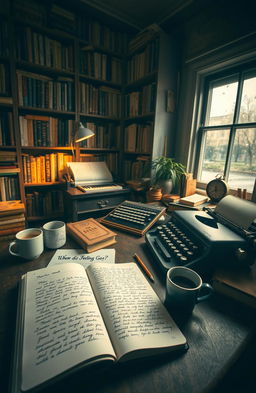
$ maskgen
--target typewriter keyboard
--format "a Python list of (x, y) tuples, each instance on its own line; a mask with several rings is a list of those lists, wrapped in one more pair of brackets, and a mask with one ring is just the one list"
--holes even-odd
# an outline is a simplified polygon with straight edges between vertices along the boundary
[(171, 220), (163, 225), (159, 225), (153, 230), (149, 231), (146, 235), (146, 242), (161, 266), (166, 270), (174, 266), (179, 265), (192, 266), (195, 261), (201, 256), (204, 251), (204, 247), (194, 238), (193, 241), (176, 222)]
[(105, 217), (101, 221), (101, 222), (110, 226), (116, 227), (127, 231), (142, 235), (156, 222), (165, 211), (165, 208), (161, 207), (154, 206), (146, 204), (129, 201), (125, 201), (118, 206)]

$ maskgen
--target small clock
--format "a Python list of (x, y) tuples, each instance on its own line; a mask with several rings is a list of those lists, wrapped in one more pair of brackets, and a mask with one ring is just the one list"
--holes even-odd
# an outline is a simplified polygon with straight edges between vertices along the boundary
[(222, 198), (226, 196), (229, 190), (228, 184), (224, 181), (222, 177), (220, 176), (221, 177), (217, 177), (208, 183), (206, 188), (206, 192), (211, 201), (215, 203), (219, 202)]

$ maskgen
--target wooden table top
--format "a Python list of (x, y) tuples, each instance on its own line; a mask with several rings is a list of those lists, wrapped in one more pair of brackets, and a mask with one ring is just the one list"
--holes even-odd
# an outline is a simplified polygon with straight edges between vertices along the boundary
[[(145, 359), (129, 363), (116, 365), (104, 372), (99, 373), (94, 370), (83, 370), (45, 391), (51, 392), (122, 393), (200, 393), (212, 391), (217, 385), (230, 367), (241, 354), (252, 337), (255, 327), (255, 313), (215, 294), (208, 301), (198, 304), (189, 320), (183, 322), (177, 321), (180, 328), (187, 339), (189, 346), (188, 352), (180, 353), (173, 353)], [(11, 352), (14, 339), (15, 323), (17, 304), (17, 285), (22, 274), (28, 271), (45, 267), (49, 262), (55, 251), (46, 250), (37, 260), (27, 262), (8, 254), (8, 244), (0, 243), (0, 370), (1, 391), (7, 392), (9, 383)], [(116, 249), (116, 263), (133, 261), (134, 252), (140, 255), (155, 277), (155, 283), (150, 283), (163, 301), (164, 297), (164, 289), (165, 277), (161, 273), (142, 238), (117, 231), (117, 243), (112, 247)], [(80, 248), (77, 244), (69, 238), (64, 248)]]

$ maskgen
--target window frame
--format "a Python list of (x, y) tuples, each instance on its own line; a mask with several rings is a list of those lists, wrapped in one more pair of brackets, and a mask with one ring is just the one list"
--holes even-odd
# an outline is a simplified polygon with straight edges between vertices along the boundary
[[(244, 63), (237, 66), (229, 67), (221, 71), (218, 71), (205, 75), (202, 85), (201, 92), (201, 106), (198, 117), (198, 126), (196, 132), (196, 144), (194, 160), (194, 172), (198, 178), (202, 170), (203, 160), (204, 144), (207, 132), (211, 130), (225, 129), (229, 129), (229, 138), (223, 175), (225, 179), (230, 171), (232, 156), (232, 150), (234, 145), (236, 132), (237, 130), (247, 128), (256, 128), (256, 122), (239, 123), (239, 112), (241, 105), (242, 93), (244, 81), (248, 76), (252, 75), (256, 77), (256, 60)], [(207, 110), (209, 113), (210, 107), (208, 104), (210, 102), (209, 97), (209, 93), (212, 85), (222, 81), (228, 83), (228, 81), (233, 79), (237, 77), (238, 86), (236, 96), (236, 100), (232, 123), (223, 125), (205, 125), (207, 118)], [(205, 182), (197, 180), (197, 186), (205, 190), (207, 183)]]

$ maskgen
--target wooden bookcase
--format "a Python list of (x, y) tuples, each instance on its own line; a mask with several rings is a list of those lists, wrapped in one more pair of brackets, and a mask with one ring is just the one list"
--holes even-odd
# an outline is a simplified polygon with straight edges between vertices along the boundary
[[(127, 82), (124, 91), (124, 133), (125, 137), (124, 146), (124, 176), (126, 180), (137, 180), (150, 175), (149, 169), (151, 160), (162, 155), (168, 155), (173, 154), (174, 148), (174, 135), (176, 118), (174, 104), (174, 100), (177, 100), (178, 84), (178, 66), (179, 62), (178, 53), (175, 43), (170, 37), (154, 25), (153, 25), (130, 41), (130, 52), (127, 59)], [(169, 101), (171, 96), (172, 102)]]
[[(150, 33), (146, 32), (146, 39), (135, 48), (128, 49), (128, 39), (134, 36), (128, 26), (114, 27), (93, 13), (83, 12), (77, 4), (62, 6), (66, 2), (55, 1), (39, 2), (35, 0), (9, 0), (4, 11), (0, 11), (1, 24), (0, 29), (0, 140), (1, 144), (0, 161), (3, 168), (2, 156), (10, 158), (10, 168), (0, 169), (0, 191), (2, 197), (4, 186), (10, 189), (11, 195), (5, 195), (6, 199), (20, 199), (27, 205), (27, 220), (58, 217), (63, 215), (62, 190), (65, 185), (62, 181), (62, 170), (67, 161), (105, 160), (115, 179), (121, 181), (139, 178), (144, 175), (143, 168), (152, 158), (172, 152), (175, 112), (167, 112), (167, 96), (168, 90), (174, 97), (177, 92), (177, 61), (175, 49), (169, 37), (159, 30)], [(80, 121), (95, 132), (96, 136), (79, 145), (73, 143), (75, 133)], [(7, 177), (6, 186), (1, 179)]]
[[(29, 220), (47, 219), (63, 215), (62, 188), (66, 185), (62, 181), (62, 170), (67, 161), (105, 160), (116, 179), (122, 177), (119, 168), (121, 149), (121, 131), (120, 127), (121, 111), (121, 89), (123, 82), (123, 72), (124, 56), (128, 40), (126, 32), (118, 31), (81, 12), (77, 9), (63, 7), (61, 2), (39, 2), (31, 0), (15, 0), (7, 2), (6, 10), (1, 14), (0, 41), (1, 46), (0, 59), (0, 116), (1, 126), (0, 130), (1, 146), (0, 159), (13, 158), (12, 162), (7, 162), (12, 168), (2, 165), (0, 176), (11, 180), (12, 184), (0, 183), (1, 199), (21, 199), (27, 205), (27, 216)], [(74, 143), (74, 136), (80, 121), (95, 131), (96, 137), (80, 145)]]

